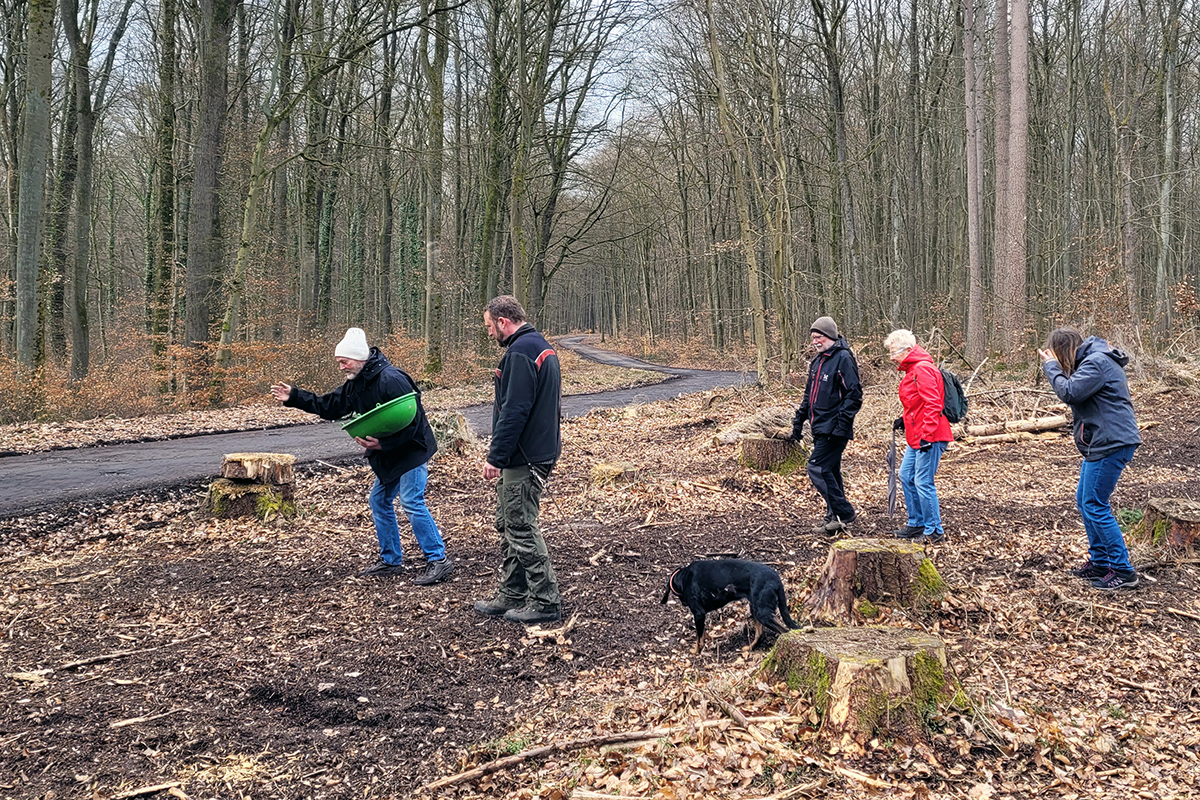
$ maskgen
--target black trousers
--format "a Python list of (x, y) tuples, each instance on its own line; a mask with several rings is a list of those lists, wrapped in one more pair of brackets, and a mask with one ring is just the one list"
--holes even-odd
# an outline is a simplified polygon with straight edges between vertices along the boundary
[(843, 454), (849, 438), (829, 435), (813, 435), (813, 448), (807, 463), (807, 471), (813, 485), (826, 502), (827, 517), (836, 517), (844, 521), (854, 519), (855, 511), (845, 496), (841, 468)]

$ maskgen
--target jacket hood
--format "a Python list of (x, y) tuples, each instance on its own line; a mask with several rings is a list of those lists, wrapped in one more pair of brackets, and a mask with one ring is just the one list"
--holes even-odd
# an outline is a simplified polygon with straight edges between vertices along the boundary
[(375, 376), (390, 364), (385, 355), (376, 347), (372, 346), (370, 349), (370, 355), (359, 374), (356, 378), (370, 378)]
[(898, 370), (906, 372), (918, 363), (922, 361), (926, 361), (932, 364), (933, 360), (932, 356), (919, 345), (915, 345), (898, 365)]
[(525, 322), (507, 338), (500, 342), (501, 346), (508, 347), (519, 338), (525, 334), (535, 330), (531, 323)]
[(833, 341), (828, 350), (822, 352), (821, 355), (829, 356), (839, 350), (850, 350), (848, 343), (844, 337), (839, 335), (837, 339)]
[(1111, 347), (1107, 341), (1097, 336), (1090, 336), (1082, 342), (1076, 352), (1075, 367), (1079, 366), (1086, 357), (1095, 353), (1101, 353), (1106, 355), (1123, 368), (1127, 365), (1130, 359), (1129, 355), (1122, 350)]

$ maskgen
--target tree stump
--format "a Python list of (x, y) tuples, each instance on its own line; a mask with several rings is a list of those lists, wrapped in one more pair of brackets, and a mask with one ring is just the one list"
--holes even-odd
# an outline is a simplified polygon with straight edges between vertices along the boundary
[(208, 504), (213, 516), (223, 518), (256, 517), (265, 521), (276, 516), (291, 517), (295, 515), (294, 484), (290, 483), (278, 485), (242, 482), (225, 478), (215, 479), (209, 489)]
[(478, 439), (472, 431), (465, 417), (460, 412), (446, 412), (429, 414), (428, 419), (435, 436), (439, 451), (460, 454), (472, 449), (478, 444)]
[(225, 455), (221, 469), (222, 477), (215, 480), (209, 488), (208, 505), (210, 511), (215, 517), (229, 518), (254, 516), (264, 521), (275, 516), (295, 516), (294, 455), (278, 453), (235, 453)]
[(754, 437), (742, 439), (739, 446), (739, 463), (751, 469), (774, 472), (783, 475), (789, 475), (806, 466), (808, 451), (802, 444), (791, 439)]
[(763, 673), (773, 680), (785, 680), (790, 688), (808, 697), (822, 718), (819, 734), (832, 742), (855, 736), (863, 742), (882, 731), (915, 739), (927, 739), (926, 720), (955, 695), (955, 685), (948, 675), (944, 643), (938, 637), (912, 630), (873, 627), (798, 630), (780, 636), (763, 665)]
[(919, 613), (926, 612), (939, 603), (947, 587), (921, 545), (906, 541), (873, 539), (842, 539), (831, 546), (825, 565), (810, 596), (804, 604), (808, 618), (838, 625), (852, 624), (877, 615), (876, 604), (883, 602)]
[(637, 466), (629, 462), (602, 462), (596, 464), (591, 468), (590, 477), (591, 484), (596, 487), (613, 486), (625, 486), (636, 482), (638, 475)]
[(795, 410), (790, 407), (778, 406), (762, 409), (750, 417), (737, 421), (716, 434), (713, 439), (714, 445), (732, 444), (751, 437), (764, 437), (778, 439), (785, 439), (791, 435)]
[(1143, 519), (1135, 525), (1130, 532), (1132, 537), (1148, 538), (1155, 545), (1164, 544), (1169, 547), (1192, 551), (1196, 541), (1200, 536), (1200, 502), (1182, 498), (1152, 498), (1148, 500)]
[(225, 455), (221, 470), (222, 477), (227, 479), (280, 486), (290, 484), (294, 482), (293, 467), (296, 458), (292, 454), (269, 453), (235, 453)]

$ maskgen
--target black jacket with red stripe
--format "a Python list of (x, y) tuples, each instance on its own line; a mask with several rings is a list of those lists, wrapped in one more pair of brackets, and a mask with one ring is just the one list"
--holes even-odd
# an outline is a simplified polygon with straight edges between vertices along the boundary
[(793, 423), (793, 437), (799, 439), (803, 423), (807, 420), (814, 435), (829, 435), (853, 439), (853, 419), (862, 406), (862, 391), (855, 358), (844, 338), (839, 337), (829, 350), (819, 354), (811, 362), (803, 401), (796, 412)]
[(495, 393), (492, 434), (487, 462), (501, 469), (528, 464), (540, 464), (555, 462), (561, 453), (561, 373), (558, 358), (550, 344), (532, 325), (525, 323), (502, 344), (507, 348), (494, 375)]

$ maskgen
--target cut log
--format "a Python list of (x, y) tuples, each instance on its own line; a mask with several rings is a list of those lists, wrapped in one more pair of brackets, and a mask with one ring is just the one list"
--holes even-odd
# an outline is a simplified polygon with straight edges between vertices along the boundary
[(907, 541), (864, 538), (840, 540), (831, 546), (825, 565), (810, 596), (805, 603), (805, 611), (810, 619), (837, 625), (853, 624), (878, 615), (876, 605), (885, 604), (924, 614), (937, 605), (945, 594), (946, 585), (921, 545)]
[(428, 419), (435, 436), (439, 451), (457, 454), (461, 454), (477, 447), (479, 440), (471, 430), (466, 418), (460, 412), (429, 413)]
[(295, 458), (292, 454), (274, 453), (232, 453), (224, 456), (221, 472), (222, 478), (275, 485), (291, 484), (294, 480), (293, 471)]
[(766, 408), (745, 419), (740, 420), (727, 427), (715, 435), (713, 440), (713, 444), (733, 444), (750, 437), (784, 439), (790, 437), (792, 430), (792, 423), (795, 413), (794, 409), (784, 406)]
[(808, 697), (821, 717), (819, 735), (834, 743), (852, 737), (864, 742), (881, 732), (917, 740), (927, 740), (926, 721), (955, 694), (955, 686), (949, 675), (944, 644), (938, 637), (913, 630), (873, 627), (798, 630), (780, 636), (763, 665), (764, 674), (774, 681), (784, 680), (790, 688)]
[(965, 433), (969, 436), (975, 437), (1017, 432), (1026, 432), (1030, 433), (1053, 430), (1066, 426), (1068, 422), (1066, 415), (1056, 415), (1054, 416), (966, 426)]
[(590, 471), (591, 484), (596, 487), (617, 486), (626, 486), (636, 482), (638, 475), (637, 466), (629, 462), (602, 462), (594, 465)]
[(1200, 502), (1183, 498), (1151, 498), (1148, 502), (1142, 519), (1130, 531), (1130, 537), (1148, 539), (1153, 544), (1191, 551), (1200, 537)]
[(219, 477), (210, 486), (208, 497), (208, 507), (213, 516), (223, 518), (255, 517), (265, 520), (278, 516), (295, 517), (294, 484), (277, 485), (241, 482)]
[(808, 451), (801, 443), (785, 438), (756, 438), (743, 438), (739, 444), (739, 463), (753, 470), (774, 472), (783, 475), (789, 475), (806, 466)]

